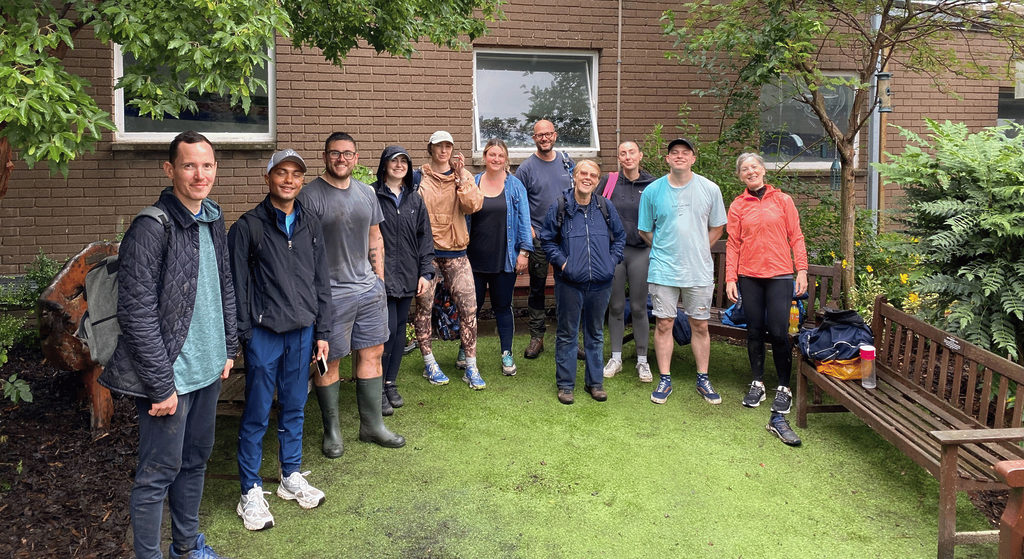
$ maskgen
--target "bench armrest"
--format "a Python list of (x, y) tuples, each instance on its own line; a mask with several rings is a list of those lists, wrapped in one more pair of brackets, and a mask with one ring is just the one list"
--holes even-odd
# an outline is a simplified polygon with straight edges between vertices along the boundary
[(931, 437), (938, 441), (942, 446), (978, 443), (1001, 442), (1011, 442), (1024, 440), (1024, 428), (1002, 428), (999, 429), (942, 430), (930, 432)]
[(995, 467), (995, 471), (999, 478), (1003, 480), (1009, 487), (1024, 487), (1024, 460), (1009, 460), (996, 463)]

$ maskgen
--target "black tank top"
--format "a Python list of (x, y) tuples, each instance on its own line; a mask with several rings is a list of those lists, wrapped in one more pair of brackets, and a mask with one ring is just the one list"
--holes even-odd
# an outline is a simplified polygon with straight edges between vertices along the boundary
[(504, 271), (504, 266), (507, 254), (507, 211), (504, 188), (496, 197), (484, 197), (482, 208), (470, 216), (470, 241), (467, 248), (467, 254), (473, 271), (480, 273), (495, 273)]

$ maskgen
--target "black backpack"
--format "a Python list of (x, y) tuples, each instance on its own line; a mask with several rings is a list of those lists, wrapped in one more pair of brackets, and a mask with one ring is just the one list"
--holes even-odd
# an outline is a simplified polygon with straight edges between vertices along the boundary
[(859, 357), (859, 346), (864, 345), (874, 345), (873, 333), (855, 310), (826, 310), (822, 323), (816, 328), (801, 331), (798, 337), (798, 345), (800, 352), (805, 358), (815, 361), (844, 360)]
[[(610, 234), (612, 229), (609, 211), (607, 207), (608, 201), (603, 197), (595, 192), (591, 195), (595, 198), (597, 205), (603, 216)], [(556, 220), (556, 224), (560, 232), (563, 224), (566, 213), (566, 206), (567, 202), (565, 193), (557, 199)]]

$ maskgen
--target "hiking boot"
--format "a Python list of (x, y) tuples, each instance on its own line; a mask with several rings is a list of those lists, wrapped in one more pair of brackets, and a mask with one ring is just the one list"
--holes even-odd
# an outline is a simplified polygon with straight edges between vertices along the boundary
[(636, 368), (640, 382), (645, 383), (649, 383), (653, 381), (653, 376), (651, 372), (649, 363), (645, 362), (637, 362)]
[(486, 384), (480, 375), (478, 369), (474, 364), (470, 366), (467, 366), (466, 371), (462, 379), (465, 382), (474, 390), (482, 390), (486, 388)]
[(801, 440), (791, 428), (784, 415), (776, 413), (772, 413), (769, 423), (766, 426), (766, 430), (779, 438), (785, 444), (791, 446), (801, 446)]
[(671, 379), (670, 375), (660, 375), (659, 383), (655, 390), (652, 392), (651, 401), (656, 404), (664, 404), (672, 391)]
[(586, 391), (591, 395), (594, 400), (601, 402), (607, 401), (607, 394), (602, 385), (594, 385), (585, 387)]
[(790, 388), (783, 386), (778, 386), (776, 393), (771, 409), (772, 413), (787, 414), (791, 411), (792, 396)]
[(389, 400), (387, 396), (386, 392), (382, 392), (382, 397), (381, 412), (382, 416), (390, 416), (394, 414), (394, 409)]
[(205, 535), (201, 533), (197, 537), (195, 548), (187, 552), (179, 553), (175, 550), (173, 543), (169, 549), (169, 555), (171, 559), (228, 559), (218, 554), (209, 546), (205, 542)]
[(762, 381), (753, 381), (750, 385), (747, 393), (742, 401), (742, 405), (749, 408), (756, 408), (766, 399), (764, 385)]
[(457, 356), (455, 364), (456, 368), (460, 370), (465, 370), (467, 367), (466, 354), (464, 348), (460, 346)]
[(720, 396), (713, 388), (707, 374), (697, 374), (696, 387), (697, 392), (708, 402), (712, 404), (720, 404), (722, 400)]
[(277, 492), (278, 497), (287, 500), (296, 500), (302, 509), (311, 509), (316, 507), (323, 503), (325, 499), (324, 493), (320, 490), (310, 485), (304, 477), (311, 472), (307, 471), (302, 473), (294, 472), (286, 478), (282, 478), (278, 487)]
[(569, 388), (559, 388), (557, 395), (559, 401), (564, 404), (569, 405), (574, 403), (573, 389)]
[(433, 385), (445, 385), (449, 383), (449, 379), (442, 371), (439, 365), (435, 362), (425, 365), (424, 373), (423, 376)]
[(502, 367), (502, 374), (506, 376), (514, 376), (517, 372), (517, 368), (514, 362), (513, 356), (510, 351), (503, 352), (501, 357)]
[(622, 367), (622, 363), (620, 359), (610, 358), (606, 365), (604, 366), (603, 371), (603, 378), (610, 378), (614, 377), (617, 373), (621, 371)]
[(524, 352), (524, 358), (529, 359), (534, 359), (538, 357), (541, 352), (543, 352), (543, 338), (531, 338), (530, 342)]
[(236, 508), (237, 515), (242, 518), (244, 526), (248, 530), (254, 531), (263, 530), (274, 526), (274, 519), (269, 510), (269, 505), (264, 496), (270, 492), (264, 492), (259, 485), (254, 484), (252, 488), (245, 494), (241, 495), (240, 500)]
[(404, 400), (397, 390), (397, 385), (393, 383), (385, 383), (384, 392), (392, 407), (395, 408), (401, 408), (404, 404)]

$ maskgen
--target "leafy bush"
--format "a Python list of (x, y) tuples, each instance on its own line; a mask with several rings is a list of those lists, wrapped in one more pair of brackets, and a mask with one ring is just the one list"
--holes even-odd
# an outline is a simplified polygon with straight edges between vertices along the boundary
[[(972, 134), (964, 124), (926, 120), (927, 139), (905, 129), (899, 131), (909, 141), (902, 154), (890, 157), (891, 163), (877, 165), (882, 177), (905, 188), (907, 206), (902, 221), (910, 234), (920, 239), (911, 252), (920, 259), (921, 275), (919, 290), (930, 295), (920, 300), (921, 312), (925, 319), (974, 343), (1018, 360), (1024, 338), (1024, 166), (1024, 144), (1006, 134), (1010, 127), (993, 127)], [(1024, 128), (1016, 125), (1012, 128), (1020, 133)]]
[[(52, 282), (53, 278), (60, 270), (61, 264), (40, 251), (36, 258), (26, 269), (24, 279), (0, 285), (0, 307), (15, 309), (34, 308), (42, 291)], [(15, 344), (34, 341), (38, 341), (38, 333), (25, 328), (25, 318), (5, 311), (0, 317), (0, 366), (7, 362), (7, 351)], [(3, 381), (5, 394), (9, 385), (8, 381)]]

